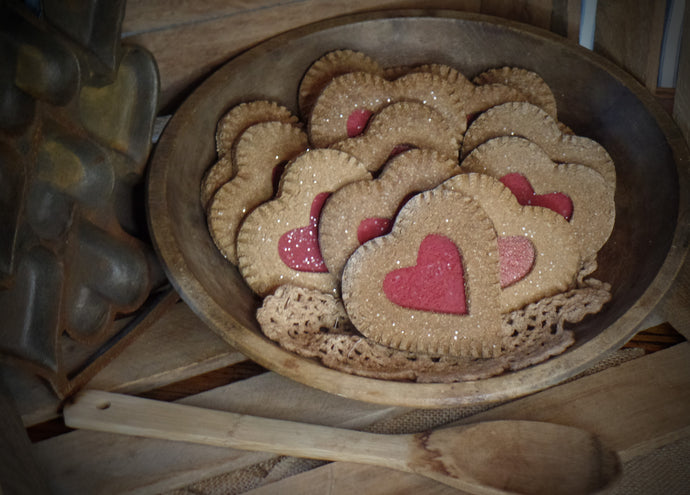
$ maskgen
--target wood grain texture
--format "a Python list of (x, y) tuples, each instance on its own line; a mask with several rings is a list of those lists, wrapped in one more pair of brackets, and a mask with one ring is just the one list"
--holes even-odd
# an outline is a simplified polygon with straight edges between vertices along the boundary
[(602, 54), (632, 74), (652, 92), (657, 86), (660, 52), (664, 27), (666, 2), (662, 0), (643, 2), (632, 0), (608, 0), (597, 3), (594, 51)]
[(160, 387), (201, 374), (240, 362), (247, 359), (210, 330), (191, 310), (185, 303), (179, 302), (153, 326), (139, 337), (136, 342), (123, 352), (119, 359), (112, 362), (88, 383), (88, 388), (134, 394)]
[(550, 29), (553, 9), (553, 0), (524, 0), (508, 2), (501, 0), (482, 0), (480, 9), (481, 13), (523, 22), (528, 24), (546, 29)]
[[(459, 424), (500, 418), (541, 420), (582, 427), (601, 435), (609, 445), (615, 448), (624, 460), (629, 460), (651, 452), (661, 446), (690, 436), (690, 344), (684, 343), (673, 347), (503, 405), (460, 421)], [(301, 493), (307, 495), (322, 493), (337, 495), (348, 493), (366, 493), (370, 495), (380, 495), (428, 493), (442, 495), (458, 493), (437, 483), (429, 482), (418, 476), (394, 472), (373, 467), (338, 462), (250, 491), (246, 495), (266, 495), (274, 493)]]

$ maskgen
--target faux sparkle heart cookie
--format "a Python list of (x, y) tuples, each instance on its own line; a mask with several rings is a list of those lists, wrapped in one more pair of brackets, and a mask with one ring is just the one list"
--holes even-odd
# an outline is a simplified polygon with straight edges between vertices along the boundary
[(413, 149), (400, 154), (390, 160), (381, 173), (375, 180), (355, 182), (342, 187), (332, 195), (322, 211), (319, 228), (319, 241), (324, 261), (330, 272), (340, 279), (344, 265), (351, 254), (363, 243), (375, 237), (386, 234), (391, 230), (395, 216), (406, 200), (416, 193), (422, 192), (432, 188), (459, 171), (456, 161), (444, 158), (436, 152), (429, 150)]
[(488, 175), (473, 173), (457, 175), (445, 181), (440, 187), (459, 192), (476, 200), (492, 221), (498, 237), (501, 287), (501, 313), (506, 313), (522, 308), (528, 304), (573, 288), (581, 265), (579, 248), (574, 231), (563, 216), (547, 208), (520, 205), (511, 191), (498, 180)]
[(398, 349), (435, 355), (451, 355), (473, 357), (495, 357), (500, 355), (504, 333), (501, 328), (499, 270), (497, 237), (491, 221), (475, 200), (451, 190), (434, 190), (415, 195), (401, 210), (390, 234), (376, 238), (360, 246), (346, 262), (342, 280), (342, 298), (351, 321), (361, 333), (378, 343)]
[(308, 68), (300, 83), (298, 95), (298, 103), (301, 115), (306, 118), (310, 114), (315, 101), (323, 89), (334, 77), (353, 72), (364, 72), (384, 76), (384, 70), (374, 59), (362, 52), (346, 49), (330, 51), (318, 59)]
[(243, 218), (257, 206), (272, 197), (282, 173), (281, 166), (306, 150), (308, 145), (308, 139), (305, 132), (291, 124), (276, 122), (254, 124), (243, 132), (237, 143), (235, 150), (236, 174), (217, 191), (210, 202), (207, 212), (207, 221), (212, 238), (220, 251), (231, 263), (237, 264), (236, 242), (237, 230)]
[(467, 126), (465, 112), (453, 85), (444, 78), (430, 73), (418, 72), (405, 75), (392, 81), (376, 75), (363, 72), (355, 72), (336, 77), (327, 85), (317, 99), (310, 116), (308, 130), (311, 143), (316, 147), (327, 147), (348, 137), (353, 137), (362, 132), (370, 116), (390, 103), (397, 101), (415, 101), (429, 105), (442, 114), (453, 131), (456, 139), (461, 140)]
[(457, 162), (459, 154), (459, 144), (453, 132), (442, 115), (432, 107), (421, 103), (404, 101), (390, 104), (384, 107), (371, 117), (370, 121), (362, 134), (333, 144), (331, 148), (341, 150), (354, 156), (372, 172), (378, 171), (393, 154), (406, 149), (415, 148), (435, 150), (442, 156)]
[(590, 167), (603, 176), (609, 186), (614, 190), (616, 185), (616, 173), (613, 161), (605, 148), (595, 141), (588, 138), (564, 133), (556, 121), (542, 109), (529, 103), (507, 103), (492, 108), (478, 116), (468, 129), (463, 140), (461, 157), (465, 157), (477, 146), (493, 138), (503, 136), (517, 136), (525, 138), (539, 145), (554, 162), (561, 163), (576, 163)]
[(239, 231), (237, 241), (238, 267), (245, 280), (255, 293), (261, 296), (269, 294), (279, 286), (287, 283), (333, 293), (336, 289), (336, 278), (329, 273), (323, 261), (318, 242), (318, 222), (323, 204), (331, 193), (350, 182), (371, 178), (365, 167), (353, 157), (337, 150), (318, 149), (307, 151), (288, 164), (284, 171), (276, 198), (259, 206), (244, 219)]
[(520, 137), (501, 137), (490, 140), (474, 149), (460, 164), (463, 171), (487, 174), (498, 179), (512, 191), (520, 204), (545, 207), (560, 213), (574, 230), (577, 243), (583, 260), (593, 258), (609, 237), (613, 228), (615, 217), (614, 193), (602, 176), (593, 169), (579, 164), (560, 164), (553, 162), (541, 148), (532, 142)]
[(276, 121), (298, 125), (298, 119), (286, 108), (271, 101), (258, 100), (239, 104), (233, 107), (221, 118), (217, 126), (216, 135), (216, 147), (219, 160), (211, 166), (202, 179), (200, 198), (202, 206), (206, 209), (213, 195), (220, 187), (233, 177), (236, 172), (233, 153), (234, 145), (245, 130), (251, 126), (258, 123)]
[(555, 98), (551, 102), (547, 97), (535, 102), (539, 99), (529, 91), (532, 89), (521, 80), (528, 77), (517, 69), (507, 74), (501, 80), (497, 77), (490, 77), (491, 73), (487, 72), (487, 77), (475, 79), (474, 83), (454, 68), (441, 64), (428, 64), (413, 68), (414, 72), (427, 72), (446, 78), (456, 89), (456, 93), (463, 103), (468, 122), (472, 121), (479, 114), (494, 106), (509, 102), (526, 102), (531, 100), (537, 104), (544, 104), (544, 110), (548, 112), (555, 111)]
[(508, 86), (517, 90), (526, 98), (526, 101), (540, 108), (553, 118), (557, 120), (557, 105), (555, 97), (549, 86), (539, 74), (522, 68), (510, 67), (502, 67), (487, 70), (473, 78), (473, 82), (478, 85), (497, 84)]

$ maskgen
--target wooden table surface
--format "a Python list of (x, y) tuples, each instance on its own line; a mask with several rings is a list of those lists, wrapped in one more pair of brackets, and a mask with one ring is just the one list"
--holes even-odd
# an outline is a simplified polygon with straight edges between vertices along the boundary
[[(639, 334), (609, 361), (572, 381), (509, 403), (478, 409), (424, 411), (370, 404), (334, 396), (290, 381), (255, 364), (229, 346), (201, 322), (183, 302), (177, 302), (89, 382), (89, 387), (249, 414), (357, 429), (405, 430), (454, 422), (502, 418), (536, 419), (584, 427), (599, 434), (620, 453), (626, 468), (620, 490), (638, 487), (637, 493), (688, 493), (689, 479), (677, 476), (690, 461), (690, 264), (686, 263), (672, 288), (639, 328)], [(29, 442), (0, 437), (22, 459), (33, 459), (33, 464), (22, 464), (13, 472), (15, 491), (3, 485), (4, 493), (38, 493), (43, 488), (52, 493), (201, 493), (400, 494), (411, 493), (449, 494), (458, 492), (417, 476), (346, 463), (315, 464), (301, 474), (293, 474), (296, 463), (265, 453), (255, 453), (83, 431), (71, 431), (65, 427), (60, 414), (62, 404), (44, 382), (18, 369), (7, 369), (2, 372), (7, 391), (0, 406), (8, 426), (15, 410), (20, 414), (16, 421), (28, 434)], [(216, 1), (176, 2), (173, 10), (166, 1), (129, 1), (123, 27), (123, 39), (145, 46), (156, 55), (161, 73), (163, 115), (171, 113), (183, 97), (216, 66), (247, 47), (278, 32), (327, 17), (375, 8), (416, 7), (420, 3), (399, 1), (351, 2), (300, 1), (296, 2), (222, 2)], [(577, 37), (580, 1), (512, 2), (509, 8), (497, 1), (432, 2), (428, 7), (451, 8), (501, 15), (559, 31), (566, 36)], [(653, 24), (655, 31), (644, 38), (648, 45), (635, 47), (636, 54), (645, 53), (645, 65), (628, 68), (646, 83), (654, 79), (649, 74), (659, 37), (659, 10), (651, 9), (653, 15), (631, 12), (641, 33)], [(673, 103), (673, 92), (661, 91), (661, 100), (683, 127), (687, 122), (687, 95)], [(613, 59), (625, 64), (630, 55), (624, 46), (600, 37)], [(255, 486), (242, 486), (230, 473), (255, 473)], [(620, 2), (606, 2), (601, 15), (620, 15)], [(630, 27), (629, 17), (620, 27)], [(212, 492), (219, 483), (224, 489)]]

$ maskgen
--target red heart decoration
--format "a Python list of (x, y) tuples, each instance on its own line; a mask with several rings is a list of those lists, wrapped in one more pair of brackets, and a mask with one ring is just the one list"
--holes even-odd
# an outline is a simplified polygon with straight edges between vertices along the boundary
[(357, 235), (358, 241), (360, 245), (376, 237), (390, 233), (393, 221), (389, 218), (379, 217), (372, 217), (365, 219), (358, 225)]
[(383, 283), (383, 290), (388, 300), (396, 304), (407, 308), (434, 312), (454, 314), (467, 314), (467, 307), (465, 291), (462, 257), (455, 243), (447, 237), (435, 234), (431, 234), (426, 236), (420, 245), (415, 266), (398, 269), (388, 273), (385, 277)]
[(513, 173), (503, 176), (500, 180), (516, 197), (519, 203), (523, 206), (528, 205), (544, 207), (548, 208), (560, 214), (568, 221), (571, 219), (573, 212), (573, 203), (569, 196), (561, 192), (557, 192), (542, 194), (536, 194), (528, 179), (520, 173)]
[(357, 109), (350, 114), (348, 118), (346, 126), (347, 130), (347, 134), (349, 138), (355, 137), (359, 135), (363, 132), (367, 125), (370, 119), (373, 114), (370, 110), (364, 109)]
[(283, 234), (280, 238), (278, 244), (279, 255), (281, 260), (289, 267), (295, 270), (306, 272), (328, 272), (322, 257), (318, 241), (318, 223), (322, 207), (330, 194), (327, 191), (319, 194), (314, 198), (310, 210), (310, 220), (307, 226), (294, 229)]
[(536, 255), (534, 245), (527, 237), (521, 236), (498, 237), (500, 282), (501, 288), (505, 288), (522, 279), (532, 270)]

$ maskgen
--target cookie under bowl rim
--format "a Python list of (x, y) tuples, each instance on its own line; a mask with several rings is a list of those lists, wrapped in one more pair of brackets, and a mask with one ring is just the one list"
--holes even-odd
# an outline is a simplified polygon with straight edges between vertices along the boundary
[[(567, 380), (625, 344), (670, 287), (687, 254), (690, 236), (689, 176), (690, 153), (677, 125), (647, 90), (630, 75), (599, 55), (548, 31), (495, 17), (454, 11), (404, 10), (359, 14), (322, 21), (278, 35), (229, 60), (201, 84), (180, 106), (165, 128), (152, 156), (147, 181), (147, 212), (152, 241), (170, 281), (183, 300), (215, 332), (242, 353), (259, 364), (297, 382), (352, 399), (381, 404), (433, 408), (503, 401), (539, 391)], [(510, 64), (536, 71), (551, 85), (558, 102), (559, 117), (576, 132), (602, 142), (617, 163), (616, 226), (600, 257), (600, 279), (612, 284), (612, 299), (603, 310), (574, 327), (576, 343), (562, 354), (537, 365), (482, 380), (451, 383), (412, 383), (361, 377), (330, 369), (315, 360), (303, 358), (280, 347), (262, 334), (254, 314), (261, 300), (249, 290), (235, 267), (226, 261), (215, 247), (207, 229), (199, 197), (200, 178), (215, 158), (215, 126), (220, 117), (234, 104), (255, 99), (272, 99), (298, 114), (297, 91), (299, 80), (309, 64), (328, 51), (339, 48), (361, 50), (386, 65), (438, 62), (454, 66), (470, 77), (488, 68)], [(652, 164), (655, 173), (645, 175)]]

